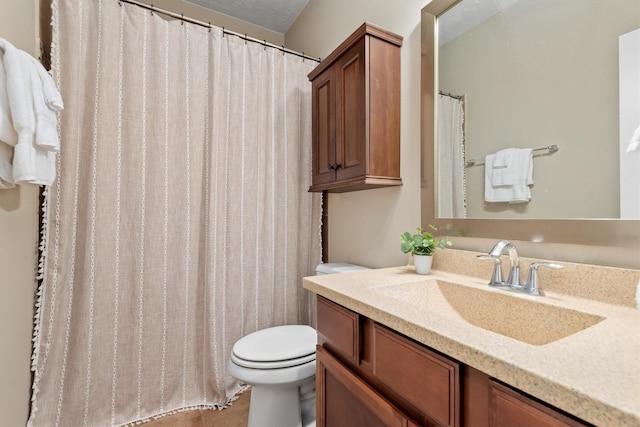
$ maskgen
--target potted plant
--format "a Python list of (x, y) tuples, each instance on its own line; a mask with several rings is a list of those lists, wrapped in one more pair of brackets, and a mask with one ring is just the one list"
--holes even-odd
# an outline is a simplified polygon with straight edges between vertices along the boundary
[[(409, 232), (405, 232), (400, 235), (401, 243), (401, 249), (403, 253), (411, 253), (414, 258), (414, 263), (416, 274), (429, 274), (432, 262), (432, 254), (437, 247), (443, 249), (447, 246), (451, 246), (452, 244), (447, 237), (440, 239), (436, 239), (430, 232), (426, 231), (421, 227), (417, 227), (418, 233), (413, 235)], [(429, 225), (432, 230), (437, 231), (436, 227)]]

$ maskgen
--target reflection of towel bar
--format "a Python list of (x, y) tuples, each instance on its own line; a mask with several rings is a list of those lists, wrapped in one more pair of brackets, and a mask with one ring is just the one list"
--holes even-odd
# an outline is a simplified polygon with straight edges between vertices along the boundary
[[(548, 154), (554, 153), (558, 151), (559, 147), (556, 145), (550, 145), (550, 146), (539, 148), (534, 149), (531, 151), (541, 151), (545, 150), (548, 151)], [(485, 163), (484, 159), (471, 159), (466, 161), (466, 165), (467, 167), (471, 166), (480, 165)]]

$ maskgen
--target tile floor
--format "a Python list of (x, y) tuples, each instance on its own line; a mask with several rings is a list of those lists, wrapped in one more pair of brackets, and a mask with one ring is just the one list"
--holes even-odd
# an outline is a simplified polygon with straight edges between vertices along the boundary
[(142, 427), (246, 427), (248, 420), (249, 403), (251, 391), (249, 390), (241, 394), (236, 401), (233, 402), (231, 406), (223, 410), (195, 410), (171, 415), (143, 424)]

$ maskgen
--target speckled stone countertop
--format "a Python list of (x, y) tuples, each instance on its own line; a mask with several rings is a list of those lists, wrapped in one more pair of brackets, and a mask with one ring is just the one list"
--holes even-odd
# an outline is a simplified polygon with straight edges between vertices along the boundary
[[(434, 258), (434, 270), (427, 276), (416, 275), (412, 266), (405, 266), (303, 278), (305, 288), (389, 327), (409, 337), (597, 426), (640, 426), (640, 312), (635, 307), (634, 294), (640, 280), (640, 271), (559, 262), (565, 266), (564, 272), (540, 270), (541, 285), (547, 296), (538, 297), (487, 287), (492, 267), (476, 259), (476, 252), (445, 250)], [(459, 295), (471, 295), (486, 291), (489, 299), (515, 298), (514, 302), (535, 309), (537, 303), (581, 313), (604, 318), (598, 323), (563, 338), (544, 344), (531, 344), (474, 325), (460, 315), (445, 295), (446, 287), (440, 288), (442, 282), (452, 283)], [(499, 318), (500, 313), (491, 313), (492, 307), (484, 301), (487, 316)], [(557, 321), (569, 323), (575, 321), (570, 314), (565, 320), (561, 316)], [(521, 259), (524, 273), (532, 260)]]

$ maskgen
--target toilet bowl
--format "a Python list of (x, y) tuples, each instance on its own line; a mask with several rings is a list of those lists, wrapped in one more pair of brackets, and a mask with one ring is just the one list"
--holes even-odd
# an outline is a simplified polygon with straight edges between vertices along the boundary
[(317, 339), (316, 331), (307, 325), (288, 325), (264, 329), (245, 336), (234, 345), (228, 366), (229, 374), (241, 381), (252, 386), (248, 424), (249, 427), (305, 427), (315, 425), (315, 347)]
[[(249, 412), (248, 427), (315, 427), (315, 382), (316, 362), (315, 351), (317, 336), (315, 329), (305, 325), (285, 325), (259, 330), (244, 337), (235, 343), (228, 364), (229, 374), (252, 387)], [(364, 269), (364, 267), (341, 263), (337, 264), (320, 264), (316, 270), (317, 274), (327, 274)]]

